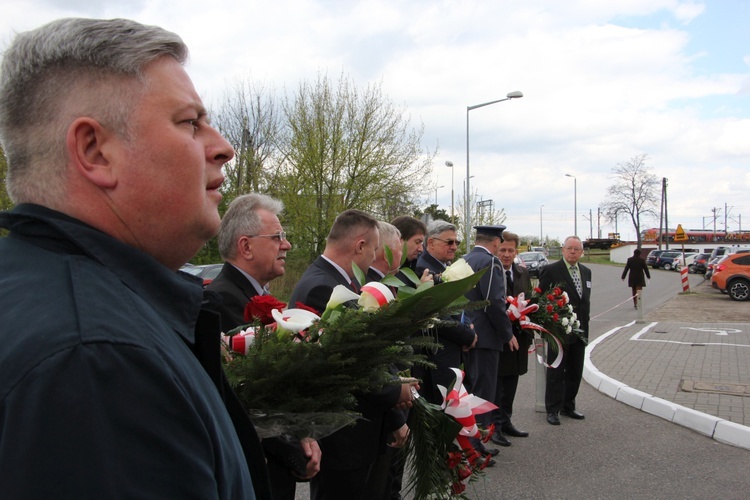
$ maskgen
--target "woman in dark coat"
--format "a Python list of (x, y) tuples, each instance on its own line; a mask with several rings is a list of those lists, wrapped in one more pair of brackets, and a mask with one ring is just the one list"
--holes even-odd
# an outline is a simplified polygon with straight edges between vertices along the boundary
[(638, 297), (641, 289), (646, 286), (646, 278), (650, 279), (650, 275), (648, 267), (644, 259), (640, 257), (641, 253), (641, 249), (635, 249), (632, 257), (627, 259), (627, 262), (621, 277), (623, 281), (630, 270), (630, 275), (628, 281), (628, 286), (630, 286), (632, 290), (632, 297), (635, 309), (637, 309), (638, 305)]

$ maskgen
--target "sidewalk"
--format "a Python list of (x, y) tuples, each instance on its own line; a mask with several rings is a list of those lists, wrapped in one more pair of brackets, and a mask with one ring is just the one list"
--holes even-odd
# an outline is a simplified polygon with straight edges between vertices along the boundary
[(624, 403), (728, 444), (750, 450), (750, 323), (715, 323), (647, 321), (641, 323), (633, 322), (613, 329), (598, 337), (587, 346), (584, 379), (596, 389)]

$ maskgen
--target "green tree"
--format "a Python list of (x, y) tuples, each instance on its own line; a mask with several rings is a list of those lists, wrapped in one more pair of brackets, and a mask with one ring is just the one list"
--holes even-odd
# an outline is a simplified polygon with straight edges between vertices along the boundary
[(447, 222), (451, 222), (450, 214), (444, 209), (439, 209), (437, 204), (432, 204), (423, 210), (419, 209), (414, 210), (412, 215), (416, 218), (421, 219), (424, 215), (428, 215), (432, 220), (443, 220)]
[(623, 213), (629, 216), (637, 237), (637, 246), (641, 247), (641, 222), (642, 218), (657, 216), (656, 207), (659, 199), (657, 188), (659, 184), (658, 178), (652, 173), (650, 168), (646, 166), (647, 154), (643, 153), (634, 156), (627, 162), (617, 164), (612, 170), (615, 181), (607, 190), (607, 201), (601, 205), (602, 212), (610, 223), (614, 221), (619, 213)]
[(302, 82), (294, 95), (287, 98), (283, 105), (286, 129), (279, 140), (281, 161), (267, 192), (285, 201), (285, 223), (302, 258), (309, 261), (322, 252), (328, 231), (336, 215), (346, 209), (355, 208), (366, 211), (383, 220), (412, 212), (429, 178), (434, 152), (424, 151), (420, 143), (424, 127), (412, 128), (405, 110), (395, 106), (383, 95), (381, 85), (369, 85), (364, 89), (358, 89), (350, 79), (342, 75), (336, 83), (324, 75), (319, 75), (315, 82)]

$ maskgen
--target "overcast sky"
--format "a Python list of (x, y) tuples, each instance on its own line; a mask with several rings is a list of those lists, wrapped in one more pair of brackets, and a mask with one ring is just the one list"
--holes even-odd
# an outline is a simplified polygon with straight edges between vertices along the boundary
[[(0, 0), (0, 46), (5, 47), (14, 32), (27, 30), (59, 17), (125, 17), (149, 24), (158, 24), (181, 35), (192, 50), (188, 70), (208, 105), (220, 97), (228, 83), (245, 76), (278, 90), (295, 88), (301, 79), (314, 79), (321, 70), (334, 79), (344, 72), (361, 85), (381, 81), (385, 94), (396, 105), (406, 107), (414, 125), (425, 124), (424, 147), (438, 150), (431, 181), (424, 189), (424, 202), (435, 201), (436, 185), (438, 205), (451, 212), (451, 183), (458, 198), (466, 176), (466, 107), (503, 98), (508, 92), (521, 90), (525, 97), (470, 111), (470, 183), (480, 196), (506, 211), (508, 228), (524, 235), (566, 236), (574, 231), (574, 179), (577, 186), (578, 233), (585, 238), (590, 233), (589, 210), (593, 215), (593, 236), (597, 236), (597, 208), (605, 199), (614, 166), (644, 152), (656, 177), (668, 179), (669, 223), (689, 228), (712, 227), (714, 213), (718, 214), (717, 227), (723, 229), (726, 205), (729, 230), (750, 229), (750, 28), (750, 2), (739, 0), (685, 1), (671, 0), (569, 0), (441, 1), (407, 0), (346, 1), (342, 0), (204, 1), (101, 0), (94, 5), (84, 0)], [(622, 218), (617, 226), (623, 238), (635, 238), (634, 229)], [(603, 237), (615, 228), (601, 220)], [(452, 160), (454, 169), (443, 166)]]

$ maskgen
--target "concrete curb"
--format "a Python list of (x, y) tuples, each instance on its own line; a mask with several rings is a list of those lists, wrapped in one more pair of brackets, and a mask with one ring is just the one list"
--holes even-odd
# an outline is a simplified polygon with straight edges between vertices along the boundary
[(700, 433), (722, 443), (750, 450), (750, 427), (746, 426), (688, 408), (630, 387), (610, 377), (598, 370), (591, 360), (591, 353), (598, 344), (621, 329), (631, 326), (636, 322), (633, 322), (614, 328), (598, 337), (587, 346), (585, 356), (583, 379), (597, 390), (625, 404)]

